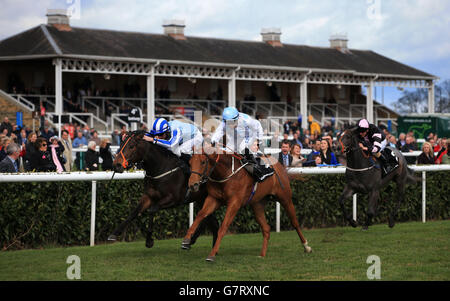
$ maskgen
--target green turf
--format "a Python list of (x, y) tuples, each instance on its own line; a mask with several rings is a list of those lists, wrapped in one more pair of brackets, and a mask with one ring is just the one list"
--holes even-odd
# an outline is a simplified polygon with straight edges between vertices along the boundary
[(278, 233), (272, 232), (266, 258), (258, 258), (262, 240), (261, 233), (228, 235), (223, 239), (220, 251), (214, 263), (204, 261), (210, 252), (211, 236), (202, 236), (190, 251), (180, 249), (181, 239), (157, 241), (152, 249), (145, 248), (144, 242), (104, 244), (93, 247), (74, 247), (0, 252), (0, 280), (66, 280), (66, 271), (69, 266), (66, 262), (68, 255), (78, 255), (81, 260), (81, 276), (82, 280), (247, 280), (367, 280), (366, 272), (369, 266), (366, 262), (368, 255), (378, 255), (381, 260), (381, 280), (450, 280), (450, 221), (441, 221), (400, 223), (390, 230), (385, 224), (372, 226), (368, 232), (348, 227), (337, 228), (305, 230), (304, 233), (314, 251), (310, 254), (305, 254), (296, 233), (292, 231)]

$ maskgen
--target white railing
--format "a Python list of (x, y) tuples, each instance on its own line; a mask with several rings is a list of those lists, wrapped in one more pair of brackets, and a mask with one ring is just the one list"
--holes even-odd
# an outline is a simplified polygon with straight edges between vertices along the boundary
[[(112, 179), (113, 172), (72, 172), (68, 173), (32, 173), (4, 174), (0, 173), (0, 183), (15, 182), (59, 182), (63, 181), (67, 182), (78, 181), (92, 181), (91, 202), (91, 219), (90, 242), (91, 247), (95, 244), (95, 225), (96, 203), (96, 185), (97, 181), (107, 181)], [(450, 171), (450, 165), (428, 165), (418, 166), (414, 165), (409, 167), (417, 172), (422, 172), (422, 221), (426, 223), (426, 172), (445, 171)], [(303, 174), (317, 175), (320, 174), (345, 174), (345, 167), (309, 167), (307, 168), (288, 168), (288, 174), (296, 175)], [(143, 171), (116, 173), (113, 180), (143, 180), (145, 176)], [(280, 233), (280, 205), (278, 201), (276, 204), (276, 231)], [(192, 225), (194, 216), (194, 208), (193, 203), (189, 203), (189, 225)], [(356, 222), (356, 193), (353, 198), (353, 217)]]
[(0, 89), (0, 96), (6, 99), (15, 103), (26, 110), (30, 112), (36, 111), (35, 110), (35, 105), (31, 102), (26, 99), (21, 95), (17, 94), (9, 94)]

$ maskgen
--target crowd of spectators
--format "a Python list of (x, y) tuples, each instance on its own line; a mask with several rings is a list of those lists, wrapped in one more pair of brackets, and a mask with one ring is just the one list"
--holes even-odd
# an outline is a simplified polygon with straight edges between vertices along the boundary
[[(333, 121), (327, 121), (321, 126), (310, 118), (308, 118), (308, 129), (301, 129), (300, 120), (295, 121), (291, 120), (287, 120), (283, 125), (283, 132), (282, 137), (278, 137), (279, 145), (277, 146), (267, 145), (271, 147), (279, 147), (281, 151), (278, 156), (279, 162), (288, 167), (313, 166), (334, 166), (342, 164), (336, 154), (338, 147), (337, 136), (350, 125), (345, 125), (340, 128), (336, 128)], [(397, 140), (395, 135), (391, 134), (384, 126), (380, 125), (389, 146), (397, 149), (404, 153), (422, 151), (419, 156), (404, 156), (409, 164), (448, 164), (449, 160), (449, 156), (447, 151), (449, 147), (447, 137), (440, 138), (434, 133), (429, 134), (420, 148), (415, 137), (413, 132), (404, 133), (400, 133)], [(311, 151), (305, 157), (301, 156), (302, 149), (307, 149)], [(294, 156), (297, 160), (292, 160)]]
[[(105, 170), (112, 170), (113, 155), (110, 147), (120, 145), (122, 135), (126, 132), (125, 125), (120, 131), (116, 130), (111, 134), (111, 138), (102, 139), (98, 136), (98, 132), (86, 125), (72, 124), (67, 123), (62, 126), (61, 137), (57, 136), (58, 132), (45, 121), (38, 131), (34, 132), (27, 127), (21, 128), (11, 122), (6, 116), (0, 126), (0, 172), (31, 171), (51, 171), (58, 172), (80, 170), (88, 171)], [(333, 122), (326, 122), (321, 126), (311, 120), (308, 120), (308, 129), (302, 129), (299, 125), (301, 120), (296, 121), (286, 121), (283, 126), (283, 136), (278, 138), (280, 144), (268, 146), (282, 149), (278, 156), (279, 162), (287, 167), (334, 166), (342, 164), (336, 153), (338, 147), (336, 138), (344, 128), (336, 128)], [(419, 156), (405, 156), (409, 164), (450, 164), (448, 151), (449, 145), (447, 138), (441, 138), (432, 133), (427, 137), (425, 142), (419, 147), (413, 132), (399, 134), (398, 139), (388, 131), (386, 127), (381, 127), (389, 145), (403, 152), (423, 151)], [(76, 151), (73, 159), (74, 149), (81, 149), (85, 151)], [(310, 150), (307, 154), (301, 151), (304, 149)]]
[[(116, 145), (120, 144), (120, 139), (115, 139), (121, 135), (116, 131), (110, 139), (100, 139), (96, 130), (90, 129), (87, 125), (83, 127), (76, 124), (64, 124), (61, 131), (61, 137), (57, 136), (57, 131), (49, 125), (47, 120), (38, 131), (34, 132), (28, 127), (21, 128), (10, 122), (6, 116), (0, 126), (0, 172), (27, 172), (31, 171), (44, 172), (59, 172), (81, 170), (87, 171), (100, 170), (112, 170), (113, 157), (110, 146), (112, 139)], [(76, 159), (73, 161), (73, 149), (82, 149), (87, 145), (87, 150), (76, 152)], [(95, 150), (99, 145), (99, 151)]]

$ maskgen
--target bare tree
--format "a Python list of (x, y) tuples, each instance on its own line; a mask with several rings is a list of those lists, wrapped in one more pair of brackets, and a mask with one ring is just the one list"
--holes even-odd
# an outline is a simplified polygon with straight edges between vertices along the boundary
[[(428, 113), (428, 93), (427, 89), (417, 89), (413, 91), (403, 91), (402, 95), (397, 102), (393, 104), (394, 109), (398, 112), (402, 114), (415, 113)], [(435, 113), (450, 113), (450, 80), (447, 80), (438, 85), (435, 86)]]

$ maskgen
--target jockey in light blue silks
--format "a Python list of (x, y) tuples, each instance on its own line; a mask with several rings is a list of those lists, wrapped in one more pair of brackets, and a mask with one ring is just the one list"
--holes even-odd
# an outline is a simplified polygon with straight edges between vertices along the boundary
[(144, 136), (144, 140), (157, 144), (169, 150), (182, 159), (183, 162), (189, 166), (190, 155), (192, 155), (194, 147), (201, 147), (203, 142), (203, 136), (197, 127), (192, 124), (183, 122), (176, 120), (168, 122), (165, 118), (158, 118), (154, 121), (151, 131)]
[(258, 162), (254, 156), (254, 155), (258, 154), (258, 149), (254, 149), (254, 144), (262, 140), (263, 134), (263, 129), (260, 122), (252, 118), (248, 114), (240, 113), (235, 107), (228, 107), (224, 109), (222, 116), (222, 121), (210, 139), (212, 144), (221, 142), (223, 136), (226, 136), (226, 147), (231, 150), (240, 154), (244, 154), (243, 164), (247, 163), (245, 168), (256, 180), (261, 181), (273, 174), (273, 169), (265, 167)]
[(238, 112), (236, 108), (232, 107), (228, 107), (224, 109), (222, 116), (222, 121), (214, 133), (211, 138), (211, 143), (216, 143), (220, 141), (225, 134), (226, 138), (226, 143), (228, 148), (238, 153), (243, 154), (246, 149), (250, 149), (254, 142), (262, 139), (263, 134), (263, 130), (260, 122), (243, 113)]

